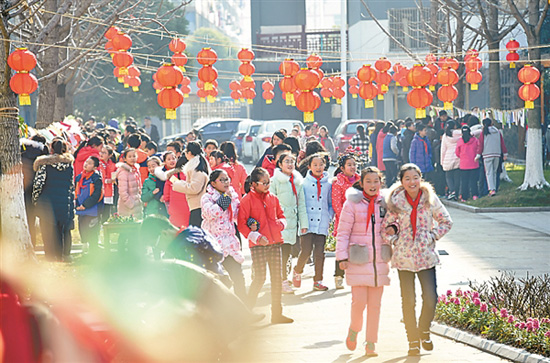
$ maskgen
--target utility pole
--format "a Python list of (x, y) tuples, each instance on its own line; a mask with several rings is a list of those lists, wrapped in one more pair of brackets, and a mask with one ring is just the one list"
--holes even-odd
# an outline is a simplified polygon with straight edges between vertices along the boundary
[(341, 70), (342, 78), (345, 83), (343, 88), (345, 91), (345, 95), (342, 99), (341, 110), (342, 108), (341, 117), (341, 122), (348, 120), (348, 102), (347, 79), (347, 15), (347, 0), (341, 0), (341, 27), (340, 31), (341, 63)]

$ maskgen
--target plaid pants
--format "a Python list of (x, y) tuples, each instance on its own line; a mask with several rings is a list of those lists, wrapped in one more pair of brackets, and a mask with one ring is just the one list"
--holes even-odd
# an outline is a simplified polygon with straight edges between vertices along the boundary
[(252, 260), (252, 266), (254, 274), (252, 282), (250, 286), (248, 295), (250, 307), (255, 305), (258, 295), (265, 282), (267, 270), (266, 263), (269, 267), (271, 284), (272, 314), (276, 315), (282, 312), (281, 298), (282, 290), (282, 261), (281, 244), (276, 245), (258, 246), (250, 248)]

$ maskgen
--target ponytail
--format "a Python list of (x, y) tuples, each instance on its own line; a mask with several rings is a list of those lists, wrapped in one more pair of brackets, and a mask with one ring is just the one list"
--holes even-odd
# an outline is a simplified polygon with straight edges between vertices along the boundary
[(67, 145), (63, 140), (59, 139), (58, 139), (52, 142), (51, 146), (54, 154), (58, 154), (59, 155), (67, 152)]
[(492, 125), (492, 120), (488, 118), (486, 118), (482, 120), (483, 126), (483, 132), (484, 136), (488, 136), (490, 133), (489, 127)]

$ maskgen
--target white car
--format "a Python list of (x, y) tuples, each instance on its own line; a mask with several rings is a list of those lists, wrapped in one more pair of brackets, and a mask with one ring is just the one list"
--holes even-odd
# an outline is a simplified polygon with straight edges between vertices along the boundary
[(253, 161), (253, 142), (254, 138), (258, 133), (261, 123), (256, 121), (251, 122), (253, 123), (248, 124), (242, 140), (241, 146), (241, 150), (239, 155), (243, 162), (249, 163)]
[(274, 132), (281, 129), (285, 129), (289, 135), (294, 125), (299, 124), (303, 131), (305, 127), (302, 122), (298, 120), (275, 120), (261, 121), (261, 125), (256, 136), (253, 137), (252, 148), (252, 161), (257, 162), (265, 151), (271, 144), (271, 139)]

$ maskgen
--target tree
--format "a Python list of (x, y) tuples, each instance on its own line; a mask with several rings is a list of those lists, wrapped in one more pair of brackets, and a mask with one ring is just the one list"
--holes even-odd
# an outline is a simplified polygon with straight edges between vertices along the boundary
[[(540, 189), (544, 187), (549, 187), (550, 185), (545, 179), (543, 171), (542, 148), (541, 111), (541, 99), (539, 96), (535, 102), (534, 109), (528, 111), (527, 149), (526, 154), (526, 167), (524, 181), (520, 187), (521, 191), (530, 188), (535, 188)], [(512, 0), (507, 0), (507, 4), (511, 13), (516, 19), (523, 29), (527, 37), (529, 58), (540, 71), (541, 47), (541, 36), (543, 28), (548, 12), (550, 6), (550, 2), (544, 1), (543, 7), (540, 0), (528, 0), (526, 9), (527, 15), (525, 18)]]

